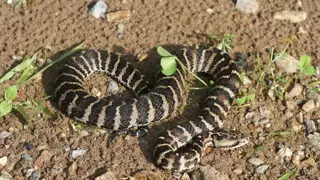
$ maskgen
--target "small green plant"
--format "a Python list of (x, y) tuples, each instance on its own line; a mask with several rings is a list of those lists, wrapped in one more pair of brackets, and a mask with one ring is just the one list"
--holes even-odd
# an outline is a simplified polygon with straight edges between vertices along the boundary
[(20, 113), (25, 120), (29, 120), (29, 117), (26, 112), (26, 108), (31, 108), (37, 111), (41, 111), (48, 115), (48, 116), (53, 117), (54, 115), (47, 107), (43, 105), (43, 101), (28, 100), (21, 102), (16, 101), (17, 93), (18, 95), (19, 88), (42, 73), (48, 68), (57, 63), (61, 62), (61, 61), (75, 52), (81, 49), (82, 43), (77, 46), (69, 51), (65, 53), (56, 60), (41, 68), (36, 65), (36, 60), (38, 59), (39, 51), (38, 51), (31, 57), (25, 57), (20, 64), (19, 64), (6, 73), (3, 77), (0, 78), (0, 84), (9, 80), (16, 75), (18, 78), (14, 83), (5, 89), (4, 98), (0, 99), (0, 117), (6, 116), (14, 110)]
[[(221, 38), (221, 42), (215, 47), (225, 52), (231, 51), (232, 49), (232, 41), (236, 36), (233, 34), (224, 34), (222, 40)], [(215, 35), (207, 35), (207, 37), (208, 39), (213, 40), (217, 38), (217, 36)]]
[(297, 170), (298, 169), (294, 168), (293, 169), (289, 171), (277, 179), (278, 180), (289, 180), (296, 172)]
[(157, 49), (158, 54), (161, 56), (160, 64), (161, 68), (161, 71), (164, 75), (169, 76), (175, 73), (176, 71), (177, 66), (177, 62), (179, 63), (182, 68), (186, 71), (187, 71), (197, 79), (203, 84), (207, 87), (208, 87), (207, 83), (206, 83), (200, 78), (195, 74), (186, 68), (182, 62), (175, 56), (173, 55), (161, 46), (158, 46)]
[(311, 57), (306, 55), (302, 55), (304, 56), (300, 56), (299, 63), (297, 64), (297, 68), (303, 73), (310, 76), (315, 75), (316, 71), (314, 67), (314, 66), (311, 65)]
[(236, 99), (236, 103), (240, 106), (246, 105), (244, 104), (246, 103), (250, 104), (254, 102), (255, 96), (255, 94), (249, 94), (245, 95), (241, 97)]

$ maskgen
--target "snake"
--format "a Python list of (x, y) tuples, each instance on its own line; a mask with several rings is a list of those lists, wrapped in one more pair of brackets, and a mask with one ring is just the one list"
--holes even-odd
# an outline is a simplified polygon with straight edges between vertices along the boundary
[[(55, 82), (54, 98), (60, 111), (67, 116), (77, 121), (87, 124), (116, 131), (126, 129), (148, 126), (150, 123), (166, 119), (182, 105), (185, 90), (188, 86), (187, 78), (194, 73), (204, 73), (210, 75), (214, 81), (214, 85), (209, 91), (196, 118), (183, 122), (168, 130), (158, 137), (153, 153), (154, 163), (160, 168), (176, 172), (185, 172), (196, 168), (201, 159), (205, 155), (208, 148), (234, 149), (246, 144), (250, 141), (244, 134), (231, 130), (224, 130), (223, 123), (241, 85), (241, 75), (237, 65), (226, 52), (216, 49), (186, 48), (181, 48), (174, 54), (178, 61), (174, 74), (169, 76), (159, 73), (153, 87), (149, 88), (146, 78), (128, 61), (120, 54), (100, 49), (85, 49), (75, 55), (64, 63), (60, 73)], [(134, 93), (134, 97), (119, 101), (96, 97), (85, 90), (84, 83), (90, 75), (97, 72), (101, 72), (112, 78)]]

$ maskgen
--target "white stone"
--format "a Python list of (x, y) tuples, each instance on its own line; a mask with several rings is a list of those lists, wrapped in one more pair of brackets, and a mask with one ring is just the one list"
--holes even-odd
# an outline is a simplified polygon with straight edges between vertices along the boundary
[(310, 99), (312, 100), (308, 100), (302, 107), (302, 108), (305, 112), (309, 112), (313, 110), (315, 107), (315, 105), (314, 100)]
[(96, 1), (94, 5), (92, 5), (88, 11), (89, 15), (90, 15), (96, 18), (97, 19), (101, 18), (105, 18), (107, 10), (107, 5), (104, 0), (100, 0)]
[(116, 176), (115, 175), (112, 171), (109, 171), (95, 178), (95, 180), (116, 180)]
[(207, 13), (211, 14), (215, 11), (211, 8), (207, 8), (206, 11)]
[(252, 157), (248, 159), (248, 162), (256, 166), (258, 166), (264, 163), (264, 161), (258, 158), (256, 158)]
[(0, 158), (0, 169), (5, 166), (8, 160), (7, 156), (4, 156)]
[(288, 20), (293, 23), (298, 23), (303, 21), (306, 20), (307, 16), (307, 13), (303, 11), (283, 10), (285, 11), (277, 12), (273, 15), (273, 17), (274, 19), (279, 20)]
[(265, 171), (269, 168), (269, 165), (262, 165), (256, 168), (256, 173), (262, 174), (266, 172)]
[(291, 98), (302, 95), (303, 90), (303, 86), (301, 84), (297, 83), (295, 83), (292, 89), (287, 93), (286, 92), (286, 97)]
[(72, 150), (71, 153), (70, 152), (72, 158), (74, 159), (80, 156), (84, 156), (82, 155), (86, 154), (87, 150), (83, 149), (79, 149), (75, 150)]
[(297, 59), (287, 54), (284, 54), (282, 58), (279, 58), (279, 56), (276, 56), (275, 59), (275, 63), (278, 68), (285, 71), (286, 73), (291, 74), (297, 72), (297, 65), (299, 62)]
[(291, 149), (286, 146), (282, 146), (277, 152), (277, 155), (283, 158), (287, 157), (291, 157), (293, 153)]
[(117, 93), (120, 89), (117, 83), (118, 82), (112, 81), (110, 81), (108, 85), (107, 92), (111, 94)]
[(239, 11), (249, 14), (253, 14), (257, 13), (259, 9), (259, 5), (258, 1), (254, 0), (237, 0), (235, 8), (236, 7)]

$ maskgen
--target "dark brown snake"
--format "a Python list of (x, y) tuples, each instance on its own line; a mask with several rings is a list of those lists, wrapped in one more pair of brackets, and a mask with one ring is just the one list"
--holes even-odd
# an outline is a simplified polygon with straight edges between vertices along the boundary
[[(190, 72), (202, 72), (210, 75), (214, 78), (215, 85), (210, 92), (203, 104), (203, 107), (197, 118), (178, 125), (174, 128), (166, 131), (163, 135), (159, 137), (154, 152), (154, 163), (164, 169), (180, 172), (191, 170), (200, 162), (200, 158), (204, 155), (204, 150), (208, 147), (216, 147), (230, 149), (242, 146), (246, 144), (248, 140), (243, 134), (230, 131), (226, 131), (222, 129), (223, 122), (240, 86), (240, 76), (237, 65), (231, 60), (228, 54), (217, 49), (213, 50), (195, 49), (182, 49), (176, 55), (188, 70), (185, 69), (178, 64), (176, 72), (170, 76), (160, 75), (157, 79), (156, 83), (153, 89), (146, 93), (140, 94), (147, 89), (147, 84), (142, 75), (128, 62), (123, 59), (120, 55), (108, 52), (110, 51), (90, 49), (82, 52), (66, 62), (62, 68), (61, 74), (57, 79), (54, 97), (58, 104), (59, 109), (68, 116), (76, 120), (87, 124), (114, 130), (126, 129), (134, 127), (146, 126), (152, 122), (161, 120), (166, 118), (181, 106), (187, 77)], [(103, 72), (110, 76), (134, 92), (137, 96), (134, 98), (119, 102), (107, 100), (95, 97), (89, 94), (84, 88), (84, 82), (93, 72)]]

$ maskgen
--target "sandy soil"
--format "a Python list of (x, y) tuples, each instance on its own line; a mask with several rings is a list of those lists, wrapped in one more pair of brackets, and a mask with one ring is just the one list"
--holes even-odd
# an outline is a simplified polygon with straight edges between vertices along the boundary
[[(306, 53), (311, 56), (315, 65), (320, 63), (320, 45), (319, 41), (320, 29), (320, 1), (310, 0), (304, 0), (301, 8), (297, 7), (296, 0), (259, 0), (260, 8), (258, 13), (254, 15), (244, 14), (235, 9), (234, 3), (230, 0), (203, 1), (181, 0), (170, 1), (164, 0), (140, 0), (136, 1), (128, 0), (116, 1), (106, 0), (109, 12), (126, 9), (131, 11), (130, 20), (125, 22), (124, 37), (118, 40), (116, 29), (117, 23), (111, 23), (102, 18), (98, 20), (89, 16), (87, 12), (90, 1), (86, 0), (73, 0), (67, 1), (55, 0), (35, 0), (32, 6), (27, 9), (15, 11), (7, 3), (1, 2), (0, 7), (0, 52), (1, 56), (0, 75), (4, 74), (16, 62), (12, 59), (12, 55), (32, 55), (39, 47), (46, 46), (51, 48), (49, 55), (53, 57), (60, 52), (83, 40), (87, 47), (93, 47), (112, 50), (126, 55), (128, 59), (135, 61), (138, 68), (152, 80), (156, 71), (159, 60), (155, 50), (156, 46), (161, 45), (173, 50), (180, 46), (193, 46), (201, 44), (206, 40), (203, 34), (218, 34), (231, 33), (236, 35), (233, 44), (232, 57), (237, 53), (247, 54), (257, 52), (261, 53), (263, 62), (267, 62), (269, 56), (265, 49), (273, 47), (280, 50), (285, 47), (284, 40), (293, 35), (298, 38), (289, 48), (287, 52), (296, 58)], [(107, 143), (109, 133), (98, 129), (84, 126), (76, 129), (72, 128), (73, 121), (60, 114), (57, 119), (51, 119), (42, 114), (30, 111), (32, 119), (26, 124), (22, 123), (16, 115), (12, 114), (1, 119), (0, 124), (0, 130), (13, 132), (12, 138), (0, 139), (0, 157), (7, 156), (10, 160), (1, 172), (7, 172), (17, 179), (26, 179), (26, 170), (37, 166), (37, 170), (44, 179), (92, 179), (108, 171), (113, 171), (117, 178), (148, 175), (149, 179), (172, 179), (171, 173), (160, 170), (152, 164), (152, 151), (154, 144), (154, 139), (161, 133), (181, 119), (174, 118), (168, 122), (155, 124), (147, 135), (140, 138), (125, 136), (118, 137), (109, 147)], [(292, 136), (283, 140), (268, 139), (259, 141), (258, 135), (259, 131), (243, 118), (246, 113), (266, 106), (271, 113), (270, 120), (271, 128), (261, 130), (265, 133), (292, 129), (291, 121), (298, 116), (300, 109), (293, 110), (293, 118), (287, 118), (285, 105), (280, 101), (273, 101), (266, 97), (258, 97), (254, 105), (248, 108), (233, 107), (225, 123), (226, 127), (239, 130), (249, 135), (253, 141), (249, 145), (234, 151), (227, 151), (217, 150), (203, 158), (203, 164), (213, 168), (231, 179), (259, 179), (264, 176), (254, 172), (254, 167), (246, 161), (248, 157), (255, 156), (264, 160), (269, 167), (265, 174), (267, 179), (275, 179), (295, 167), (299, 168), (294, 178), (301, 179), (316, 179), (320, 177), (319, 164), (319, 153), (308, 146), (305, 132), (303, 128)], [(22, 88), (19, 93), (19, 99), (39, 99), (49, 95), (52, 88), (52, 84), (58, 69), (54, 67), (44, 74), (43, 78), (35, 81)], [(298, 150), (302, 145), (305, 149), (306, 159), (311, 161), (296, 167), (290, 160), (282, 162), (276, 155), (276, 148), (279, 143), (289, 146), (292, 151)], [(277, 21), (272, 18), (273, 13), (285, 9), (302, 10), (308, 13), (307, 19), (300, 23), (294, 24), (287, 21)], [(86, 149), (88, 153), (73, 160), (70, 156), (70, 150), (77, 149)], [(34, 163), (45, 149), (49, 152), (50, 158), (42, 164)], [(264, 145), (266, 150), (254, 155), (250, 154), (255, 146)], [(307, 117), (320, 118), (319, 109), (310, 113), (304, 113)], [(20, 156), (24, 153), (29, 154), (33, 160), (23, 160)], [(256, 62), (254, 57), (249, 57), (248, 62), (254, 68)], [(103, 89), (104, 85), (99, 77), (97, 81), (97, 88)], [(184, 116), (193, 115), (188, 109), (194, 109), (192, 104), (186, 111)], [(26, 144), (34, 145), (30, 151), (26, 150)], [(49, 109), (56, 111), (48, 100)], [(213, 13), (207, 13), (206, 8), (212, 8)], [(0, 90), (2, 95), (7, 82)], [(301, 28), (305, 29), (306, 33), (299, 33)], [(241, 173), (235, 173), (235, 169), (240, 169)], [(89, 132), (87, 136), (83, 131)], [(93, 79), (90, 84), (95, 84)]]

